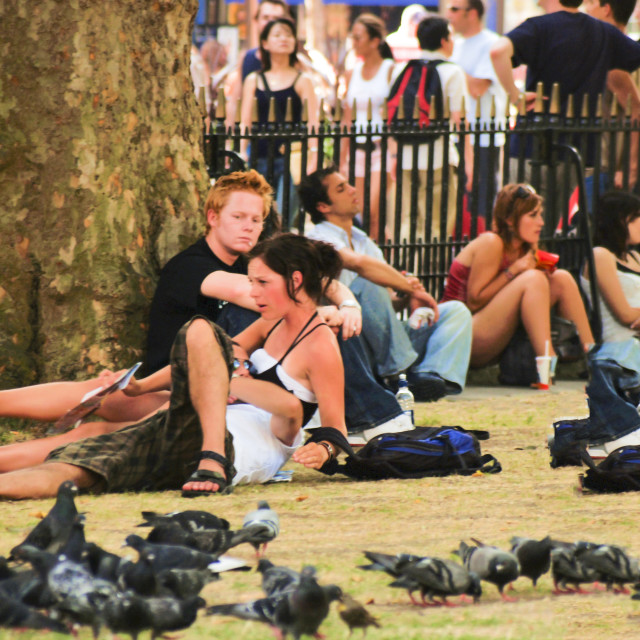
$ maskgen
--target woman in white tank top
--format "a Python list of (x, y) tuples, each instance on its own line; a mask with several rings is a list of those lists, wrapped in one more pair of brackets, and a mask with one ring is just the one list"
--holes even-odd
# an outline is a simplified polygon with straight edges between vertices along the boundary
[[(594, 235), (594, 254), (598, 289), (601, 301), (600, 307), (603, 330), (602, 338), (603, 343), (596, 357), (613, 359), (624, 367), (640, 373), (640, 343), (638, 339), (640, 332), (640, 254), (635, 248), (640, 242), (640, 198), (633, 194), (621, 191), (610, 191), (602, 196), (598, 205)], [(586, 295), (590, 299), (588, 274), (585, 268), (580, 281)]]
[[(394, 64), (391, 51), (384, 39), (386, 33), (384, 22), (375, 15), (366, 13), (360, 15), (353, 24), (351, 34), (354, 51), (359, 59), (352, 71), (347, 73), (346, 82), (347, 89), (345, 98), (342, 124), (348, 126), (352, 125), (354, 99), (356, 104), (355, 123), (357, 128), (364, 131), (369, 123), (367, 116), (368, 104), (371, 99), (372, 109), (371, 124), (374, 130), (383, 124), (382, 111), (384, 100), (388, 97)], [(375, 241), (379, 239), (379, 204), (380, 188), (386, 188), (386, 180), (381, 184), (381, 163), (380, 136), (370, 138), (371, 165), (369, 234)], [(355, 184), (360, 200), (364, 203), (365, 168), (367, 147), (367, 136), (356, 136)], [(344, 139), (341, 151), (341, 171), (348, 176), (349, 158), (349, 141)]]

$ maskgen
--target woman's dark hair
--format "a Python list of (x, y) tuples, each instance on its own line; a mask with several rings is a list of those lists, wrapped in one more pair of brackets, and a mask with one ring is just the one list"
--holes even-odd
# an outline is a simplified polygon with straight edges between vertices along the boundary
[(303, 236), (291, 233), (287, 233), (274, 236), (257, 244), (255, 248), (249, 253), (249, 260), (260, 258), (268, 268), (285, 278), (289, 297), (297, 303), (296, 292), (292, 277), (294, 272), (299, 271), (302, 275), (302, 287), (309, 297), (317, 303), (321, 300), (332, 280), (337, 278), (342, 269), (342, 260), (339, 254), (331, 244), (307, 238)]
[(359, 15), (354, 22), (354, 24), (360, 24), (365, 28), (370, 39), (379, 39), (380, 43), (378, 49), (380, 54), (383, 59), (389, 59), (393, 60), (393, 55), (390, 47), (385, 39), (386, 35), (386, 26), (383, 20), (374, 14), (368, 13), (364, 13)]
[(640, 216), (640, 196), (621, 190), (610, 190), (600, 197), (595, 215), (595, 227), (593, 235), (593, 246), (603, 246), (619, 258), (624, 257), (628, 250), (627, 242), (629, 237), (628, 232), (628, 224)]
[[(543, 200), (530, 185), (523, 183), (519, 184), (509, 184), (504, 186), (497, 196), (493, 212), (493, 231), (500, 236), (506, 246), (510, 244), (515, 237), (519, 239), (518, 230), (520, 220), (523, 216), (532, 211), (541, 204)], [(529, 243), (524, 243), (525, 251), (530, 249)]]
[(286, 25), (291, 31), (294, 41), (294, 48), (289, 57), (289, 63), (293, 68), (297, 62), (297, 53), (298, 45), (296, 35), (296, 30), (295, 23), (290, 19), (285, 17), (281, 17), (267, 23), (260, 35), (260, 49), (262, 68), (263, 71), (268, 71), (271, 67), (270, 53), (264, 49), (263, 42), (266, 41), (272, 28), (277, 25), (280, 24)]

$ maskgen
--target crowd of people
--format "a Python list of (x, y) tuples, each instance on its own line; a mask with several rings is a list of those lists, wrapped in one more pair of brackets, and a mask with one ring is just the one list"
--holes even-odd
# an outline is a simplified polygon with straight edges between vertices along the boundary
[[(443, 298), (437, 302), (418, 279), (388, 265), (377, 242), (379, 228), (361, 229), (356, 222), (364, 199), (362, 175), (350, 183), (345, 169), (350, 149), (343, 150), (340, 166), (315, 167), (313, 157), (289, 203), (298, 197), (312, 224), (307, 234), (263, 234), (282, 180), (270, 185), (263, 175), (275, 158), (261, 147), (253, 151), (261, 170), (237, 171), (218, 178), (204, 202), (205, 235), (164, 265), (151, 303), (144, 375), (103, 401), (94, 420), (59, 435), (0, 447), (0, 497), (13, 498), (54, 496), (61, 482), (72, 479), (80, 488), (93, 491), (181, 489), (184, 497), (228, 491), (233, 485), (269, 481), (289, 458), (318, 470), (338, 455), (336, 441), (363, 444), (380, 434), (412, 430), (413, 424), (394, 396), (400, 374), (405, 374), (417, 401), (430, 402), (464, 390), (468, 369), (496, 362), (522, 324), (537, 356), (555, 357), (550, 326), (551, 310), (575, 324), (583, 352), (591, 353), (595, 342), (577, 282), (566, 270), (541, 270), (535, 256), (543, 225), (543, 198), (527, 182), (503, 185), (491, 207), (493, 227), (460, 250), (450, 268)], [(610, 52), (598, 69), (587, 69), (584, 87), (577, 77), (580, 65), (571, 74), (586, 93), (603, 90), (610, 68), (630, 70), (640, 64), (640, 47), (617, 28), (577, 12), (581, 0), (545, 0), (548, 15), (530, 19), (503, 39), (482, 29), (483, 6), (480, 0), (451, 0), (446, 17), (428, 15), (412, 22), (422, 58), (433, 62), (445, 94), (453, 100), (452, 120), (459, 117), (465, 91), (480, 103), (481, 118), (489, 118), (482, 101), (505, 91), (514, 99), (511, 61), (529, 63), (527, 87), (541, 78), (548, 82), (553, 70), (536, 55), (560, 23), (563, 33), (586, 32)], [(636, 333), (640, 325), (640, 253), (640, 198), (619, 190), (604, 195), (596, 212), (595, 257), (597, 285), (605, 305), (603, 342), (594, 357), (613, 359), (638, 374), (640, 363)], [(259, 118), (267, 119), (269, 98), (275, 98), (276, 118), (283, 119), (289, 106), (300, 117), (302, 101), (314, 105), (313, 83), (297, 63), (295, 29), (281, 0), (263, 0), (256, 19), (263, 20), (259, 48), (245, 53), (241, 66), (244, 80), (238, 87), (244, 124), (250, 121), (249, 103), (258, 98)], [(365, 92), (379, 108), (396, 72), (381, 20), (365, 14), (353, 24), (354, 49), (360, 58), (347, 78), (347, 103), (352, 96), (357, 113), (345, 117), (361, 119)], [(105, 371), (91, 381), (60, 382), (0, 391), (0, 416), (55, 421), (80, 402), (87, 393), (108, 385), (118, 374)], [(472, 190), (474, 197), (487, 201), (487, 185), (498, 183), (495, 168), (480, 156), (482, 188)], [(332, 427), (338, 435), (325, 439), (319, 430), (304, 442), (305, 427)], [(417, 323), (399, 320), (403, 309), (411, 319), (425, 309), (427, 320)], [(427, 173), (419, 149), (413, 156), (421, 178)], [(371, 177), (384, 185), (379, 164), (370, 164)], [(465, 39), (453, 42), (450, 25)], [(585, 270), (581, 282), (587, 293), (589, 272)], [(374, 138), (367, 153), (381, 152)], [(444, 155), (455, 165), (456, 148)], [(564, 47), (573, 46), (574, 35), (564, 38)], [(625, 86), (619, 76), (612, 85)], [(355, 164), (360, 164), (358, 143)]]

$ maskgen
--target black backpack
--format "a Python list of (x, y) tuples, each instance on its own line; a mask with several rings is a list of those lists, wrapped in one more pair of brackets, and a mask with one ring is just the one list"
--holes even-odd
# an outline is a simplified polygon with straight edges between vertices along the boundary
[(613, 451), (602, 461), (597, 465), (585, 451), (583, 458), (588, 467), (586, 473), (580, 476), (580, 482), (583, 489), (598, 493), (615, 493), (640, 490), (640, 446), (624, 446)]
[(397, 123), (398, 119), (397, 114), (401, 96), (404, 100), (404, 112), (405, 120), (413, 120), (415, 100), (418, 99), (419, 116), (417, 125), (421, 126), (429, 126), (431, 119), (431, 98), (435, 97), (435, 106), (438, 117), (442, 118), (444, 114), (444, 103), (442, 86), (439, 73), (436, 68), (439, 64), (447, 62), (443, 60), (410, 60), (401, 74), (395, 81), (390, 91), (387, 104), (388, 114), (387, 124)]
[(501, 464), (490, 454), (481, 455), (479, 440), (488, 439), (489, 435), (487, 431), (468, 431), (460, 427), (417, 427), (412, 431), (384, 434), (375, 437), (356, 453), (351, 448), (341, 434), (334, 429), (315, 429), (311, 441), (330, 440), (348, 454), (344, 464), (339, 464), (334, 459), (320, 470), (329, 475), (341, 473), (355, 479), (374, 480), (393, 478), (417, 478), (449, 475), (454, 473), (468, 476), (479, 471), (485, 473), (497, 473), (501, 471)]

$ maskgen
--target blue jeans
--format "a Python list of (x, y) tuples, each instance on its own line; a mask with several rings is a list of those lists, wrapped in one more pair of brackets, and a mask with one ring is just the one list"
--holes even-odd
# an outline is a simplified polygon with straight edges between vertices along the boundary
[(436, 324), (413, 330), (400, 321), (393, 307), (387, 289), (358, 276), (349, 286), (362, 307), (363, 325), (362, 336), (372, 367), (379, 377), (383, 377), (396, 374), (407, 369), (414, 374), (435, 373), (444, 379), (451, 393), (460, 392), (464, 387), (471, 353), (471, 314), (463, 303), (456, 301), (447, 302), (439, 305), (440, 317)]
[[(349, 431), (359, 431), (377, 426), (401, 415), (402, 411), (395, 398), (394, 394), (377, 382), (372, 372), (360, 338), (351, 338), (345, 341), (339, 336), (338, 341), (343, 361), (345, 373), (345, 420)], [(259, 317), (257, 313), (230, 303), (223, 309), (218, 318), (218, 324), (232, 336), (237, 334)]]

